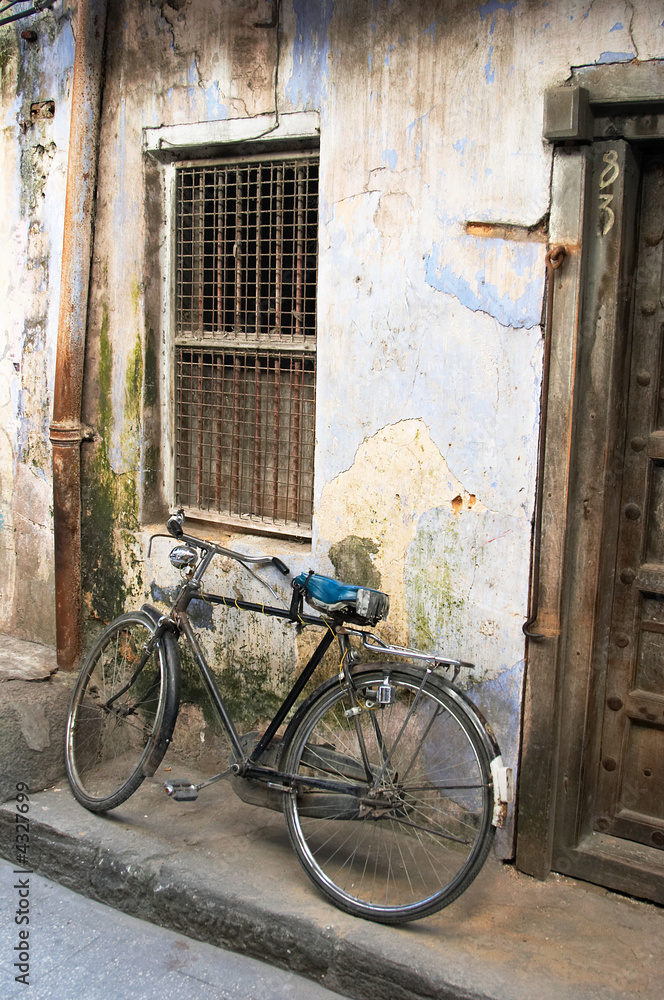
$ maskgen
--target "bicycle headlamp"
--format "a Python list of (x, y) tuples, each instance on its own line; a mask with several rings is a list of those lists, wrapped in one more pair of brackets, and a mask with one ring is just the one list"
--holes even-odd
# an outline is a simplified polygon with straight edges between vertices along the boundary
[(179, 545), (172, 549), (169, 555), (170, 562), (175, 568), (182, 569), (195, 566), (198, 561), (198, 553), (193, 547), (186, 545)]

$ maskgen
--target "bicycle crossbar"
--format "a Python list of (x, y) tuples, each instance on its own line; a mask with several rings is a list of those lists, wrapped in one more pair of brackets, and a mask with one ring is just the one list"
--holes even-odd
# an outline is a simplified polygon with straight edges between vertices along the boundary
[(328, 623), (320, 616), (309, 615), (304, 613), (294, 616), (289, 609), (281, 608), (272, 606), (214, 594), (205, 593), (204, 595), (198, 595), (198, 599), (211, 603), (239, 609), (245, 611), (252, 611), (302, 624), (324, 626)]

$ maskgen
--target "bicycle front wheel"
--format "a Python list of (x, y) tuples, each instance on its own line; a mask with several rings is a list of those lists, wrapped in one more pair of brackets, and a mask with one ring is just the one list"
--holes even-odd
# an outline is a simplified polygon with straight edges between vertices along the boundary
[(147, 775), (153, 773), (163, 757), (173, 731), (179, 702), (176, 665), (177, 649), (173, 636), (167, 634), (148, 652), (147, 648), (155, 630), (155, 624), (146, 614), (136, 612), (122, 615), (108, 626), (91, 651), (81, 671), (73, 693), (68, 719), (66, 741), (66, 769), (74, 796), (83, 806), (94, 812), (107, 811), (122, 803), (136, 790)]
[(352, 675), (357, 689), (353, 699), (337, 679), (327, 683), (307, 702), (282, 758), (282, 769), (290, 774), (343, 782), (347, 790), (317, 789), (300, 784), (284, 800), (286, 820), (295, 851), (309, 877), (343, 911), (384, 923), (400, 923), (427, 916), (453, 901), (474, 879), (487, 856), (493, 837), (492, 815), (493, 799), (489, 754), (461, 695), (438, 678), (411, 668), (389, 664)]

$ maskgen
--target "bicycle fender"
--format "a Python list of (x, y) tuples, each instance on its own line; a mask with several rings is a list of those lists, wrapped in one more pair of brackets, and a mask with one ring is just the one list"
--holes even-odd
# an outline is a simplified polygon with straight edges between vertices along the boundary
[(513, 779), (513, 768), (505, 766), (498, 742), (492, 728), (481, 712), (468, 696), (449, 681), (436, 675), (438, 680), (445, 689), (449, 696), (464, 708), (481, 737), (489, 756), (491, 774), (493, 783), (493, 795), (494, 805), (492, 819), (492, 825), (498, 828), (503, 826), (506, 820), (508, 804), (512, 803), (514, 798)]
[[(161, 762), (171, 741), (179, 708), (181, 676), (180, 657), (177, 638), (171, 631), (164, 633), (161, 641), (165, 652), (166, 674), (166, 703), (164, 709), (163, 723), (158, 732), (151, 737), (152, 743), (152, 748), (141, 769), (145, 776), (152, 776)], [(156, 627), (164, 614), (153, 606), (147, 603), (142, 605), (141, 611)]]

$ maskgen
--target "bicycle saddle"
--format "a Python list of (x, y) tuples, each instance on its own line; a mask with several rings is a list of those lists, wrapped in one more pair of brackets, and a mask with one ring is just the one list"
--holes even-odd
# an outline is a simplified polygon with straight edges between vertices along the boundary
[(294, 583), (300, 587), (308, 604), (317, 609), (329, 613), (339, 613), (346, 619), (359, 624), (375, 624), (387, 616), (389, 608), (389, 596), (383, 592), (363, 587), (342, 583), (328, 577), (312, 573), (306, 574), (302, 573), (295, 578)]

